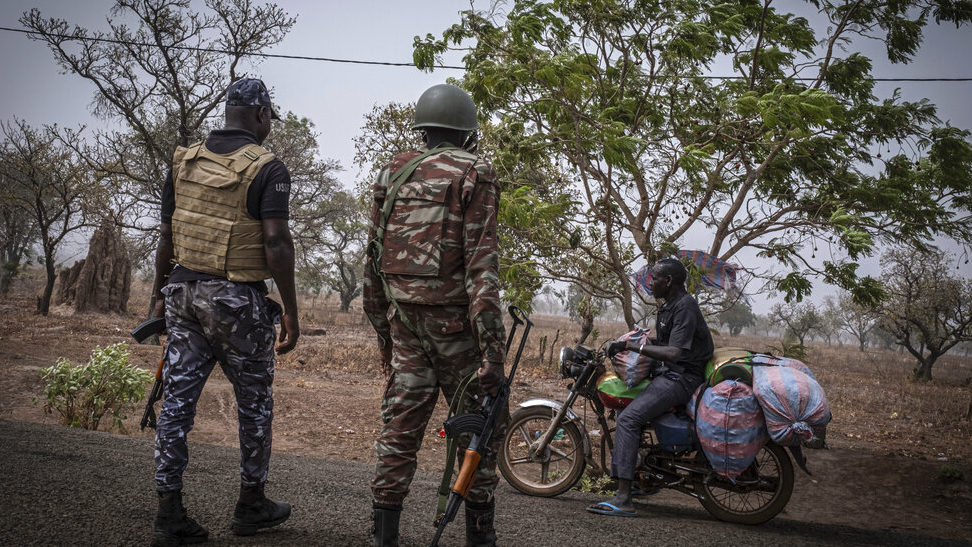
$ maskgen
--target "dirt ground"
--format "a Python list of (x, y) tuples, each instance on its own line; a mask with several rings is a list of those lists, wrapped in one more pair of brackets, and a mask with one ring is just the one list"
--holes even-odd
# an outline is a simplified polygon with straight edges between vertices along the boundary
[[(810, 451), (811, 478), (801, 473), (786, 515), (803, 521), (920, 534), (972, 543), (972, 386), (972, 359), (947, 356), (935, 369), (936, 381), (918, 385), (908, 379), (909, 359), (895, 352), (857, 352), (855, 347), (832, 348), (822, 345), (806, 359), (826, 391), (834, 416), (827, 435), (832, 451)], [(373, 441), (379, 429), (378, 407), (383, 383), (377, 370), (373, 333), (357, 313), (345, 314), (308, 302), (302, 324), (304, 333), (296, 350), (278, 361), (275, 385), (274, 452), (370, 463), (374, 458)], [(0, 419), (58, 424), (58, 416), (43, 413), (41, 370), (63, 356), (77, 363), (85, 362), (93, 347), (129, 341), (128, 330), (140, 321), (140, 313), (123, 316), (77, 315), (57, 308), (47, 318), (33, 314), (32, 284), (18, 283), (10, 296), (0, 300)], [(566, 343), (569, 325), (558, 318), (535, 318), (538, 324), (513, 390), (513, 404), (534, 396), (561, 398), (567, 387), (537, 350), (540, 338)], [(204, 391), (191, 441), (231, 447), (237, 444), (235, 405), (231, 386), (217, 368)], [(418, 460), (423, 470), (441, 470), (445, 443), (431, 425)], [(132, 363), (153, 371), (159, 360), (159, 346), (131, 345)], [(151, 431), (137, 431), (141, 408), (129, 411), (122, 434), (151, 437)], [(763, 349), (770, 340), (750, 339), (717, 340), (717, 344)], [(656, 503), (697, 504), (693, 499), (668, 493)], [(430, 424), (441, 424), (446, 410), (441, 402)], [(602, 326), (603, 335), (620, 335), (619, 326)], [(135, 298), (130, 309), (145, 310), (145, 303)], [(947, 481), (959, 474), (965, 479)]]

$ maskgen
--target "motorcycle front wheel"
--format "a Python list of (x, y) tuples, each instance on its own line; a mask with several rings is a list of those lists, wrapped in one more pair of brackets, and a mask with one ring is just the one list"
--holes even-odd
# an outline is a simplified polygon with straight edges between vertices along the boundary
[[(788, 502), (792, 493), (794, 482), (794, 471), (792, 463), (784, 448), (772, 443), (767, 443), (761, 449), (752, 465), (737, 478), (735, 483), (723, 477), (711, 474), (708, 480), (700, 480), (695, 487), (702, 496), (699, 501), (709, 513), (721, 520), (734, 523), (755, 525), (768, 521), (782, 511)], [(700, 452), (699, 457), (706, 458)]]
[(547, 407), (535, 406), (520, 409), (511, 416), (507, 432), (500, 450), (498, 465), (501, 473), (508, 483), (521, 492), (532, 496), (551, 497), (564, 493), (575, 485), (583, 474), (586, 464), (582, 436), (576, 425), (570, 422), (561, 423), (554, 437), (543, 452), (530, 456), (530, 446), (541, 438), (550, 426), (557, 410)]

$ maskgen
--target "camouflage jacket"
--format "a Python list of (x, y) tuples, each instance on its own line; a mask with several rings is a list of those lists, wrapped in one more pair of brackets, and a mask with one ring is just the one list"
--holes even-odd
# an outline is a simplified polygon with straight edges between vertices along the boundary
[[(432, 305), (467, 305), (471, 324), (485, 361), (502, 362), (505, 358), (505, 344), (498, 284), (497, 216), (500, 188), (492, 166), (477, 156), (460, 149), (450, 148), (422, 160), (410, 178), (400, 187), (386, 225), (380, 266), (392, 298), (401, 303)], [(383, 350), (390, 341), (389, 315), (391, 302), (370, 256), (365, 271), (363, 308), (377, 331)], [(370, 240), (374, 239), (392, 174), (423, 151), (413, 151), (398, 155), (382, 170), (374, 187)]]

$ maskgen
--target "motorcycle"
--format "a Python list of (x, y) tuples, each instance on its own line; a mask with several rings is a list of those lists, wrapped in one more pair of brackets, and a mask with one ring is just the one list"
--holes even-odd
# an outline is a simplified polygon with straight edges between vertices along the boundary
[[(624, 405), (611, 397), (600, 397), (597, 387), (601, 376), (606, 372), (604, 347), (595, 351), (579, 345), (573, 348), (563, 347), (560, 353), (561, 378), (572, 380), (567, 397), (563, 403), (547, 399), (526, 400), (511, 417), (498, 459), (499, 469), (508, 483), (523, 494), (552, 498), (569, 490), (580, 480), (588, 464), (607, 471), (613, 443), (611, 424)], [(768, 521), (784, 509), (792, 493), (794, 482), (794, 465), (785, 449), (770, 441), (764, 445), (749, 468), (733, 480), (716, 473), (708, 462), (696, 436), (694, 424), (680, 408), (666, 414), (647, 426), (643, 435), (633, 486), (647, 493), (667, 488), (693, 496), (715, 518), (732, 523), (757, 524)], [(579, 398), (593, 411), (600, 438), (600, 462), (594, 461), (587, 424), (573, 409)]]

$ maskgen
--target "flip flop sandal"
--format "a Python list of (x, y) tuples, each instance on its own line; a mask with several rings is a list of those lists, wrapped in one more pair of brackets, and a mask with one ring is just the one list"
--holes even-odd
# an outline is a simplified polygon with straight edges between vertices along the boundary
[(592, 513), (604, 515), (626, 517), (636, 517), (636, 513), (633, 511), (627, 511), (619, 508), (612, 504), (605, 502), (600, 502), (587, 508), (587, 511)]

